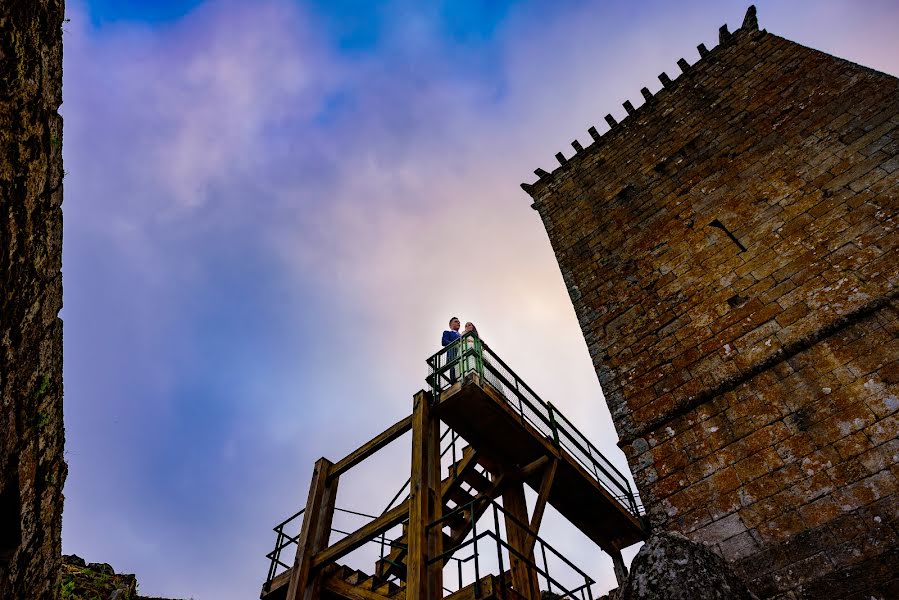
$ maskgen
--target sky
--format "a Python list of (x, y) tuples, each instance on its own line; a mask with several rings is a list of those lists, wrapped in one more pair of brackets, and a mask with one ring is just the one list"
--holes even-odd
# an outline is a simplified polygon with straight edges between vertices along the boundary
[[(677, 59), (698, 60), (696, 44), (716, 45), (719, 25), (739, 28), (747, 3), (731, 1), (641, 2), (534, 1), (158, 0), (68, 0), (64, 34), (64, 312), (66, 459), (69, 465), (63, 525), (63, 550), (138, 575), (142, 594), (197, 599), (255, 599), (265, 578), (274, 525), (303, 506), (316, 458), (338, 459), (410, 412), (413, 393), (425, 386), (426, 358), (439, 347), (439, 336), (452, 314), (474, 322), (493, 349), (538, 393), (566, 413), (622, 471), (628, 470), (545, 230), (519, 183), (535, 181), (534, 168), (552, 169), (557, 151), (572, 155), (571, 141), (589, 142), (588, 127), (605, 130), (603, 115), (624, 116), (623, 101), (641, 104), (640, 88), (659, 89), (658, 73), (678, 74)], [(770, 32), (888, 73), (899, 76), (899, 5), (894, 0), (757, 2), (760, 26)], [(341, 480), (338, 506), (378, 513), (408, 475), (408, 438)], [(600, 581), (600, 593), (615, 586), (609, 559), (551, 514), (545, 536)]]

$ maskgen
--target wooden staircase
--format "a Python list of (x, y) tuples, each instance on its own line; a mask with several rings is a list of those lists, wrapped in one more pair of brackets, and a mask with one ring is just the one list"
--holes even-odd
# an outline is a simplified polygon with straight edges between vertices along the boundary
[[(388, 580), (395, 578), (404, 583), (407, 575), (406, 562), (407, 547), (406, 526), (404, 522), (402, 535), (390, 542), (391, 552), (376, 562), (374, 575), (333, 563), (322, 567), (322, 592), (329, 598), (343, 598), (351, 600), (378, 600), (384, 598), (405, 599), (404, 587)], [(476, 522), (489, 504), (495, 493), (495, 483), (475, 468), (479, 465), (477, 453), (469, 445), (462, 449), (460, 459), (449, 466), (449, 476), (442, 480), (443, 514), (448, 514), (460, 507), (472, 505), (474, 512), (470, 508), (460, 511), (445, 521), (451, 533), (443, 535), (443, 548), (450, 548), (462, 542), (471, 530), (472, 517)], [(267, 600), (280, 600), (286, 596), (291, 569), (274, 578), (269, 589), (261, 596)], [(468, 484), (471, 489), (466, 489), (462, 484)], [(485, 502), (474, 502), (480, 498)]]
[[(442, 481), (443, 514), (447, 514), (461, 507), (469, 505), (479, 498), (486, 498), (494, 488), (493, 484), (487, 476), (475, 469), (478, 464), (477, 453), (469, 445), (462, 449), (462, 457), (449, 467), (449, 476)], [(406, 568), (405, 559), (407, 551), (406, 528), (404, 524), (402, 535), (391, 542), (391, 553), (376, 563), (376, 573), (382, 577), (396, 577), (402, 581), (406, 580)], [(485, 509), (488, 503), (473, 503), (474, 513), (469, 509), (458, 512), (446, 522), (451, 531), (451, 535), (443, 534), (443, 548), (450, 548), (462, 542), (471, 530), (472, 517), (476, 522)], [(468, 491), (461, 485), (466, 482), (472, 488)]]
[(343, 565), (332, 564), (324, 567), (322, 574), (322, 585), (323, 597), (332, 600), (382, 600), (386, 599), (399, 600), (405, 600), (405, 588), (376, 575), (370, 575)]

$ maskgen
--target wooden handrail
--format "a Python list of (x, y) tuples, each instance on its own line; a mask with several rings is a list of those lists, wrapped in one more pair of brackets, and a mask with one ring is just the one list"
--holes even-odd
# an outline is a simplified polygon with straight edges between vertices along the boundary
[(352, 452), (334, 465), (329, 473), (329, 480), (340, 476), (340, 475), (378, 451), (411, 429), (412, 421), (412, 416), (410, 415), (395, 424), (356, 450)]
[(406, 501), (372, 521), (345, 538), (317, 553), (312, 560), (312, 568), (318, 568), (325, 564), (335, 561), (356, 549), (383, 532), (400, 523), (407, 518), (409, 510), (409, 502)]

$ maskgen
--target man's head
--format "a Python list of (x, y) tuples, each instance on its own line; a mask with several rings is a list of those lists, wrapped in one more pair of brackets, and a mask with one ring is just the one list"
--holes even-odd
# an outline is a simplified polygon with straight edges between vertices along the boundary
[(460, 329), (461, 323), (458, 317), (452, 317), (449, 321), (449, 326), (452, 331), (457, 331)]

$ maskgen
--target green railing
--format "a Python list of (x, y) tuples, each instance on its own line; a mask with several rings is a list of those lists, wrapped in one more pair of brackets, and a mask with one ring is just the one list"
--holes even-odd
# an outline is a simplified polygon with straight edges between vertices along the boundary
[(476, 373), (480, 379), (498, 391), (507, 403), (521, 418), (553, 442), (555, 446), (569, 455), (594, 477), (598, 483), (632, 514), (639, 518), (643, 511), (627, 479), (559, 410), (550, 403), (544, 401), (478, 337), (468, 333), (427, 359), (429, 374), (427, 380), (436, 398), (443, 391), (447, 389), (470, 373)]

